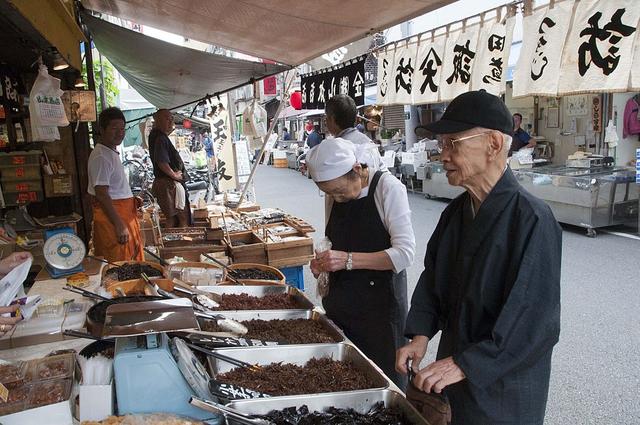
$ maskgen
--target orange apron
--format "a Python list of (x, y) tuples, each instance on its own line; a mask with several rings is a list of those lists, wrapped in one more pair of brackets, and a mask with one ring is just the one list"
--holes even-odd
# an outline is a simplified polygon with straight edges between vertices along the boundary
[(93, 238), (94, 252), (96, 256), (102, 256), (109, 261), (144, 261), (144, 255), (143, 250), (144, 246), (137, 217), (135, 198), (126, 198), (128, 199), (112, 200), (113, 205), (118, 215), (127, 226), (129, 233), (129, 238), (127, 244), (122, 244), (118, 243), (115, 227), (111, 222), (107, 215), (98, 202), (94, 200), (93, 205)]

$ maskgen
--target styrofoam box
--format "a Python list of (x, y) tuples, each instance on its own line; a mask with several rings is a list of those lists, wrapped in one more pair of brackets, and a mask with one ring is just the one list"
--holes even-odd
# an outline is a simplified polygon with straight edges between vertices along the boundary
[(73, 397), (69, 400), (36, 408), (23, 411), (0, 417), (0, 423), (3, 425), (38, 425), (42, 424), (51, 425), (73, 425), (71, 401)]
[(101, 421), (114, 414), (114, 396), (113, 385), (79, 385), (80, 408), (79, 411), (80, 422), (89, 421)]
[(287, 151), (285, 150), (274, 150), (273, 152), (272, 150), (273, 158), (276, 159), (286, 159), (287, 157)]

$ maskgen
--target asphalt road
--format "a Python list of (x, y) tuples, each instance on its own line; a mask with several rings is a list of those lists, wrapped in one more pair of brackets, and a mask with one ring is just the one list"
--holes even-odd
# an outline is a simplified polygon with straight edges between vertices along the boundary
[[(546, 420), (546, 424), (640, 424), (640, 240), (602, 233), (595, 238), (586, 237), (583, 230), (564, 226), (563, 236), (562, 281), (562, 324), (560, 341), (554, 351), (551, 382)], [(260, 166), (255, 181), (257, 200), (263, 207), (278, 207), (311, 223), (317, 230), (315, 237), (318, 241), (324, 234), (324, 200), (312, 181), (292, 170)], [(418, 194), (409, 194), (413, 225), (417, 243), (416, 262), (408, 269), (409, 297), (423, 268), (422, 263), (427, 243), (446, 204), (445, 200), (429, 200)], [(315, 290), (315, 279), (305, 266), (305, 290), (315, 302), (319, 302)], [(430, 344), (427, 361), (435, 357), (437, 338)]]

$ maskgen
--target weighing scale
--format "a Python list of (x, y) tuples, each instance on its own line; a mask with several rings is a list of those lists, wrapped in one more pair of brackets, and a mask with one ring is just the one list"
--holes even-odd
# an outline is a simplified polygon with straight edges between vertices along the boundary
[(52, 278), (59, 278), (83, 271), (82, 263), (86, 253), (86, 248), (83, 242), (73, 231), (69, 226), (45, 231), (45, 241), (43, 251), (45, 259), (47, 263), (46, 267)]
[(182, 341), (176, 338), (170, 340), (166, 333), (159, 333), (129, 337), (116, 338), (114, 362), (114, 374), (119, 415), (142, 413), (171, 413), (205, 421), (209, 424), (216, 425), (224, 423), (224, 418), (193, 406), (188, 402), (193, 395), (212, 400), (207, 388), (209, 376), (204, 368)]

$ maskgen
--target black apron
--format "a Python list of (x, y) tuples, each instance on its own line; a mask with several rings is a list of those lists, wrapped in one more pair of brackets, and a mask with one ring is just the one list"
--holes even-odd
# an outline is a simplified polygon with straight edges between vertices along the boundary
[[(392, 325), (405, 319), (396, 317), (406, 308), (398, 305), (392, 281), (393, 271), (357, 270), (348, 271), (343, 270), (330, 273), (330, 289), (328, 294), (323, 300), (323, 305), (329, 318), (335, 322), (344, 332), (346, 336), (392, 379), (397, 385), (402, 385), (401, 377), (395, 370), (395, 352), (402, 337), (401, 330)], [(344, 203), (334, 203), (325, 233), (332, 243), (332, 249), (341, 251), (371, 253), (385, 250), (391, 247), (390, 235), (385, 228), (375, 204), (374, 195), (382, 173), (378, 171), (374, 176), (369, 187), (368, 196)]]

